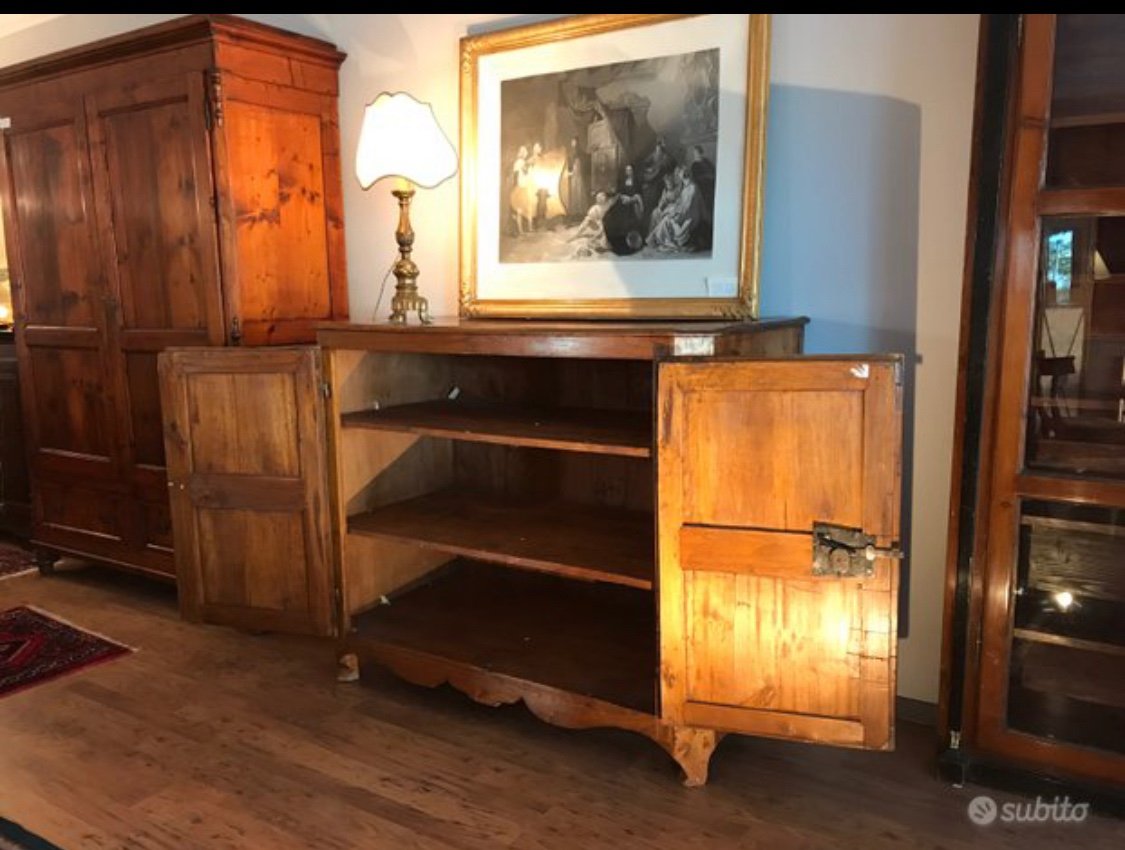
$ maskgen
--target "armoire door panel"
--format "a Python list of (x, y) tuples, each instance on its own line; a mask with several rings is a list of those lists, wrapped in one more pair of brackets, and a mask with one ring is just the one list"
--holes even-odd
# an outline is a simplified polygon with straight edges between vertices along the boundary
[(97, 94), (87, 99), (94, 175), (110, 235), (121, 326), (128, 329), (166, 330), (179, 329), (209, 332), (210, 342), (221, 342), (223, 328), (216, 248), (216, 225), (202, 74), (190, 73)]
[(35, 425), (37, 453), (67, 454), (79, 460), (84, 459), (108, 465), (114, 453), (102, 355), (98, 348), (73, 348), (26, 346), (26, 366), (32, 391), (27, 402)]
[(123, 521), (127, 511), (128, 498), (121, 494), (99, 489), (76, 486), (71, 482), (64, 479), (56, 481), (48, 480), (40, 482), (38, 493), (45, 524), (49, 529), (80, 535), (89, 535), (103, 538), (107, 541), (120, 542), (127, 532)]
[(324, 459), (325, 421), (320, 395), (319, 349), (176, 349), (160, 355), (161, 390), (181, 609), (187, 618), (257, 628), (326, 635), (334, 631), (332, 574), (327, 542), (328, 504)]
[(235, 219), (240, 292), (239, 313), (244, 322), (328, 318), (331, 314), (327, 244), (327, 225), (320, 116), (231, 100), (225, 106), (224, 121), (231, 171), (241, 176), (231, 188)]
[(874, 551), (869, 570), (814, 573), (814, 522), (862, 530), (880, 548), (897, 542), (901, 416), (900, 361), (877, 357), (869, 359), (810, 359), (783, 361), (669, 361), (658, 365), (658, 456), (662, 711), (672, 721), (740, 732), (878, 749), (892, 747), (898, 566), (893, 558)]
[(13, 125), (4, 135), (14, 218), (10, 240), (17, 243), (16, 291), (24, 297), (18, 307), (21, 320), (29, 326), (93, 328), (102, 325), (104, 282), (98, 257), (91, 189), (87, 169), (84, 121), (78, 108), (69, 104), (54, 104), (24, 109), (10, 116)]
[(170, 507), (165, 493), (161, 493), (161, 499), (157, 501), (142, 501), (141, 506), (141, 514), (143, 525), (142, 539), (146, 548), (157, 550), (167, 556), (173, 553), (173, 538)]
[(119, 329), (117, 335), (122, 371), (122, 391), (125, 402), (123, 406), (126, 426), (130, 435), (130, 476), (141, 488), (151, 491), (152, 487), (145, 486), (150, 478), (159, 493), (165, 486), (164, 469), (165, 462), (157, 361), (158, 353), (171, 346), (209, 346), (209, 337), (207, 331), (175, 330), (141, 330)]
[(165, 463), (157, 365), (157, 352), (145, 352), (127, 351), (124, 355), (134, 463), (138, 465), (163, 467)]

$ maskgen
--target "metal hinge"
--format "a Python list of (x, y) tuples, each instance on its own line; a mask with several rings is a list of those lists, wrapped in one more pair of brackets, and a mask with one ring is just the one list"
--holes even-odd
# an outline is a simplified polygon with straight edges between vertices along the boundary
[(239, 318), (236, 316), (232, 318), (230, 334), (230, 341), (232, 345), (239, 345), (243, 337)]
[(814, 521), (812, 538), (813, 552), (812, 574), (816, 576), (867, 577), (874, 575), (874, 561), (879, 558), (901, 559), (905, 554), (898, 548), (878, 547), (874, 536), (866, 534), (860, 529)]
[(961, 739), (961, 732), (958, 730), (951, 730), (949, 734), (949, 748), (952, 750), (956, 750), (960, 749)]
[(208, 73), (208, 91), (205, 99), (209, 106), (208, 118), (210, 126), (223, 127), (222, 79), (220, 70), (213, 70)]
[(895, 413), (902, 412), (903, 408), (904, 378), (904, 364), (902, 360), (895, 360), (893, 367), (893, 376), (895, 388)]
[(332, 396), (332, 392), (330, 383), (326, 381), (322, 381), (320, 384), (320, 391), (322, 395), (325, 399), (330, 399)]
[(0, 130), (6, 130), (11, 128), (11, 118), (6, 116), (0, 118)]

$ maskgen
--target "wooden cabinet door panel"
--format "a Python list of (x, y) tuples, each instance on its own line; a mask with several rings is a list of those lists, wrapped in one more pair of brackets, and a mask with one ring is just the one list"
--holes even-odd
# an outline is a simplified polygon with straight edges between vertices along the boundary
[(222, 344), (223, 328), (217, 266), (215, 212), (202, 74), (191, 73), (97, 94), (87, 98), (94, 175), (106, 210), (122, 327), (128, 330), (171, 330), (199, 332), (201, 343)]
[(104, 236), (103, 245), (116, 303), (111, 330), (114, 341), (111, 369), (118, 384), (122, 436), (121, 454), (132, 484), (150, 501), (164, 488), (164, 450), (155, 355), (168, 346), (222, 345), (224, 333), (218, 267), (214, 196), (202, 73), (188, 73), (98, 92), (86, 98), (92, 166)]
[(272, 344), (313, 339), (315, 322), (347, 316), (346, 274), (343, 252), (343, 219), (339, 171), (339, 148), (335, 96), (262, 83), (232, 73), (222, 75), (222, 121), (215, 133), (215, 158), (219, 183), (223, 265), (228, 314), (239, 319), (238, 331), (246, 344)]
[(106, 370), (108, 290), (98, 257), (99, 244), (89, 170), (86, 119), (79, 101), (36, 102), (24, 93), (6, 103), (12, 126), (4, 132), (0, 168), (6, 177), (4, 212), (12, 275), (23, 398), (32, 467), (36, 472), (97, 479), (104, 485), (120, 477), (114, 457), (116, 437), (113, 385)]
[(892, 747), (898, 564), (892, 557), (876, 557), (871, 576), (813, 575), (813, 523), (818, 522), (864, 530), (883, 548), (898, 542), (901, 422), (899, 364), (894, 358), (811, 359), (781, 361), (671, 361), (658, 365), (659, 577), (660, 581), (662, 714), (676, 723), (866, 748)]
[(311, 347), (266, 350), (180, 349), (164, 352), (159, 359), (177, 572), (182, 612), (187, 618), (261, 629), (324, 635), (333, 632), (333, 576), (327, 538), (328, 507), (324, 459), (324, 413), (319, 394), (320, 380), (319, 351)]

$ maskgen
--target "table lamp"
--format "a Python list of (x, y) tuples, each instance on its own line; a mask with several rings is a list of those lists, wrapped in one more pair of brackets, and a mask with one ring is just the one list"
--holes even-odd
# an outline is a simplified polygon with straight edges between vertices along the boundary
[(415, 235), (410, 222), (410, 206), (416, 187), (434, 188), (457, 172), (457, 153), (439, 125), (430, 104), (420, 102), (407, 93), (383, 93), (366, 106), (356, 154), (356, 177), (365, 190), (383, 177), (395, 177), (399, 181), (392, 194), (398, 200), (400, 216), (395, 234), (400, 256), (392, 269), (397, 281), (389, 322), (405, 324), (409, 313), (417, 312), (421, 324), (431, 323), (427, 299), (419, 295), (417, 287), (418, 267), (411, 258)]

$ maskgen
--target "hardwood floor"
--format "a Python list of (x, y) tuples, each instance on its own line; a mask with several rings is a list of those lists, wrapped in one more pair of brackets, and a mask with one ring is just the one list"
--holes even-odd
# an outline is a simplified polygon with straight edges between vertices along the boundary
[(706, 789), (683, 789), (670, 758), (642, 736), (616, 731), (569, 732), (540, 723), (520, 707), (486, 709), (449, 690), (427, 691), (375, 673), (364, 686), (335, 684), (332, 646), (317, 640), (248, 635), (179, 621), (171, 589), (104, 570), (89, 569), (0, 581), (0, 610), (27, 602), (138, 648), (136, 654), (0, 700), (0, 812), (69, 850), (108, 848), (187, 850), (321, 848), (679, 848), (959, 848), (1120, 847), (1121, 821), (1092, 817), (1083, 824), (971, 825), (964, 808), (977, 793), (1008, 801), (1015, 798), (982, 788), (952, 789), (933, 776), (931, 730), (901, 723), (897, 753), (862, 753), (729, 736), (718, 748)]

